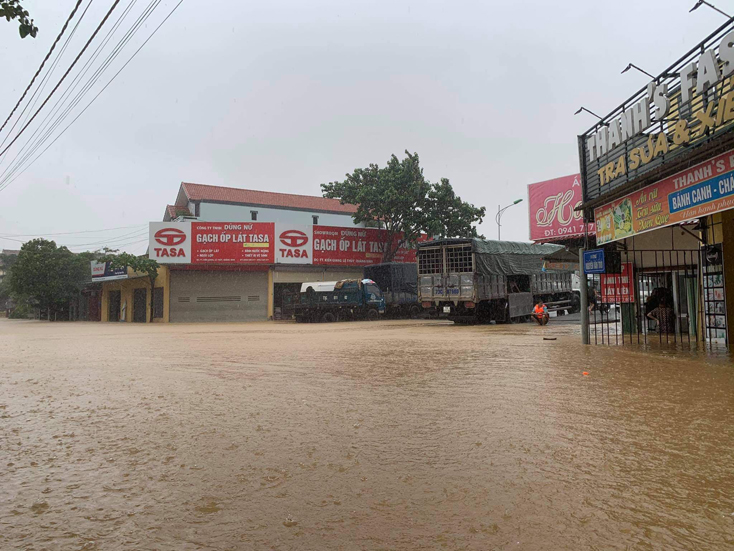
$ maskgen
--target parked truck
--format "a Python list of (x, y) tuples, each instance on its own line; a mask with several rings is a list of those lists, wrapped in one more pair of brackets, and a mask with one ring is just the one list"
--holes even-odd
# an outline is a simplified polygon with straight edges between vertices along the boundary
[(382, 291), (385, 302), (387, 315), (393, 317), (409, 317), (414, 319), (420, 317), (423, 313), (418, 297), (418, 272), (416, 263), (386, 263), (364, 267), (364, 277), (375, 281)]
[(576, 296), (572, 289), (572, 271), (547, 270), (544, 266), (544, 257), (558, 250), (560, 246), (486, 240), (475, 238), (447, 239), (418, 244), (419, 300), (423, 308), (445, 316), (456, 322), (469, 323), (494, 321), (500, 323), (529, 319), (534, 303), (542, 299), (551, 310), (561, 314), (578, 308)]
[(385, 301), (381, 291), (375, 282), (369, 279), (351, 279), (347, 280), (324, 282), (307, 282), (302, 284), (299, 293), (283, 293), (283, 314), (287, 317), (293, 316), (297, 322), (327, 322), (357, 320), (377, 320), (385, 311)]

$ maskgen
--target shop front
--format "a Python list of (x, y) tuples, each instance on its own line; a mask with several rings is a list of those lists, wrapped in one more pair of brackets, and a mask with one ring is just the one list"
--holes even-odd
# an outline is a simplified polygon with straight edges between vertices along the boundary
[[(152, 321), (160, 323), (169, 321), (169, 299), (170, 273), (167, 267), (161, 265), (151, 294), (150, 281), (147, 275), (137, 273), (129, 268), (112, 270), (107, 266), (107, 276), (101, 275), (95, 276), (95, 264), (100, 265), (92, 262), (93, 281), (101, 281), (101, 290), (99, 304), (99, 315), (97, 319), (103, 322), (130, 322), (143, 323)], [(98, 274), (104, 273), (104, 264), (96, 268)]]
[[(235, 222), (172, 221), (150, 224), (149, 257), (170, 268), (169, 317), (171, 322), (221, 322), (281, 319), (283, 294), (287, 292), (300, 290), (301, 283), (312, 281), (328, 281), (363, 278), (363, 266), (379, 263), (382, 258), (384, 230), (369, 228), (352, 228), (314, 225), (306, 226), (266, 222)], [(396, 257), (396, 262), (415, 262), (415, 251), (403, 246)]]
[(728, 345), (732, 337), (733, 306), (727, 299), (727, 287), (734, 284), (734, 168), (734, 18), (721, 27), (579, 138), (584, 217), (595, 224), (595, 246), (587, 238), (583, 264), (587, 276), (588, 322), (584, 328), (584, 338), (593, 343), (653, 342)]

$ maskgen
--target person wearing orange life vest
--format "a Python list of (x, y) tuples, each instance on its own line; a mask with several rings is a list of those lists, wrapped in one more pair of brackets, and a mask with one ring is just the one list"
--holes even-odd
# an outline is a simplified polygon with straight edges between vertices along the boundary
[(537, 323), (542, 326), (547, 324), (549, 320), (549, 316), (547, 308), (541, 299), (533, 309), (532, 316)]

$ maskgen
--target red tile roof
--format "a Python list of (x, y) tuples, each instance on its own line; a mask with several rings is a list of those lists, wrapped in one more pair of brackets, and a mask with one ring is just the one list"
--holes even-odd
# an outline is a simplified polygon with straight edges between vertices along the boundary
[(190, 216), (193, 214), (189, 211), (188, 207), (182, 206), (170, 205), (166, 205), (166, 211), (169, 217), (173, 219), (181, 215)]
[(180, 185), (189, 201), (205, 201), (235, 203), (250, 205), (278, 207), (303, 210), (352, 214), (356, 212), (358, 206), (350, 204), (341, 204), (339, 200), (313, 196), (280, 193), (188, 183), (184, 182)]

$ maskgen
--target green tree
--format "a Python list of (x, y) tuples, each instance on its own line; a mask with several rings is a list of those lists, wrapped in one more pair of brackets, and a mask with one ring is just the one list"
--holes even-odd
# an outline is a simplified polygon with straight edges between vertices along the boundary
[(448, 179), (441, 179), (440, 184), (432, 184), (426, 180), (420, 167), (418, 154), (406, 152), (406, 159), (399, 160), (394, 154), (383, 169), (372, 163), (367, 168), (357, 169), (351, 174), (346, 174), (346, 180), (321, 185), (324, 197), (339, 199), (343, 205), (347, 203), (357, 205), (357, 211), (353, 216), (355, 223), (378, 224), (386, 230), (382, 245), (383, 257), (381, 262), (389, 262), (393, 260), (399, 248), (404, 245), (414, 245), (423, 233), (448, 237), (462, 237), (476, 235), (475, 223), (480, 223), (485, 213), (484, 207), (475, 207), (456, 196)]
[(0, 253), (0, 268), (4, 273), (2, 280), (0, 282), (0, 310), (2, 310), (5, 306), (6, 301), (11, 298), (10, 283), (10, 273), (13, 265), (17, 259), (17, 255), (14, 254)]
[(86, 255), (76, 255), (64, 247), (57, 247), (56, 242), (43, 239), (35, 239), (24, 243), (10, 273), (10, 292), (16, 297), (28, 300), (47, 313), (48, 319), (54, 318), (59, 311), (67, 307), (70, 299), (74, 298), (91, 279), (89, 260)]
[(0, 18), (5, 18), (8, 22), (18, 18), (19, 26), (19, 34), (22, 39), (29, 35), (34, 38), (37, 36), (38, 29), (34, 24), (34, 20), (29, 18), (29, 12), (20, 5), (20, 0), (0, 0)]
[(109, 262), (112, 268), (123, 268), (127, 267), (138, 273), (144, 274), (148, 277), (150, 288), (150, 322), (153, 322), (154, 312), (154, 308), (153, 293), (158, 275), (159, 264), (155, 261), (144, 255), (138, 256), (125, 252), (119, 253), (113, 250), (105, 249), (105, 256), (98, 261), (103, 262)]

